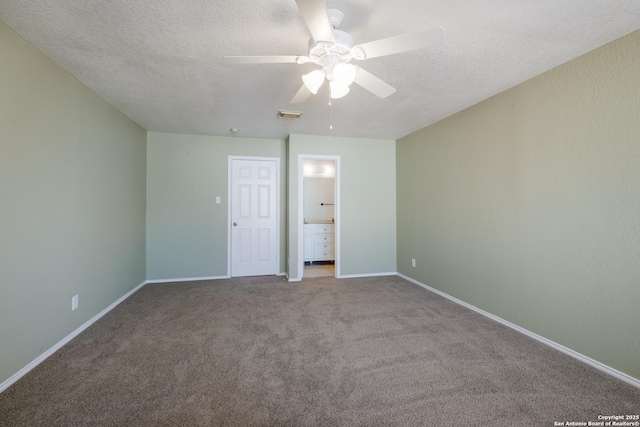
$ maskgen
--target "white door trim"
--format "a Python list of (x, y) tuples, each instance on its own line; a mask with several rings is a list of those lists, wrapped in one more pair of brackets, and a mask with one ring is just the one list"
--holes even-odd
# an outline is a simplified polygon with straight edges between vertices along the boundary
[(280, 236), (280, 203), (281, 181), (280, 158), (276, 157), (266, 157), (240, 156), (228, 155), (228, 191), (227, 202), (228, 206), (227, 221), (227, 277), (232, 277), (232, 243), (231, 234), (232, 222), (231, 215), (232, 205), (231, 201), (232, 195), (232, 160), (276, 161), (276, 163), (276, 238), (276, 258), (277, 266), (275, 274), (278, 274), (281, 269), (280, 262), (281, 257)]
[(298, 218), (297, 222), (298, 236), (298, 278), (289, 280), (296, 281), (302, 280), (304, 272), (304, 242), (303, 238), (304, 232), (303, 178), (304, 171), (303, 162), (305, 159), (326, 160), (331, 160), (335, 161), (336, 168), (335, 185), (335, 277), (341, 277), (340, 272), (340, 224), (341, 226), (340, 216), (340, 156), (318, 155), (314, 155), (298, 154)]

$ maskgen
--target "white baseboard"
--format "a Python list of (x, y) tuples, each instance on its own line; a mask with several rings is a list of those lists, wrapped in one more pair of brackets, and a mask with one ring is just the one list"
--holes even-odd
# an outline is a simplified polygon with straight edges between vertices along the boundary
[(372, 273), (358, 274), (340, 275), (335, 277), (341, 279), (346, 278), (364, 278), (369, 277), (390, 276), (394, 276), (399, 274), (396, 272), (380, 272), (378, 273)]
[[(360, 278), (372, 277), (389, 276), (395, 276), (399, 274), (396, 272), (380, 272), (376, 273), (354, 274), (343, 275), (339, 275), (335, 276), (337, 279)], [(287, 274), (287, 280), (290, 282), (297, 282), (302, 281), (303, 278), (290, 278)]]
[(231, 276), (224, 276), (218, 276), (196, 277), (177, 278), (165, 279), (160, 279), (148, 280), (144, 283), (151, 284), (167, 283), (180, 282), (202, 281), (204, 280), (214, 280), (227, 279)]
[[(200, 281), (209, 280), (214, 280), (229, 279), (232, 277), (228, 275), (218, 276), (194, 277), (176, 278), (166, 279), (161, 279), (147, 280), (146, 283), (151, 284), (167, 283), (171, 283), (176, 282), (176, 283), (183, 282)], [(288, 276), (284, 271), (280, 273), (276, 273), (275, 276)]]
[(624, 373), (584, 355), (530, 331), (474, 306), (429, 286), (403, 274), (398, 273), (398, 276), (402, 278), (463, 306), (500, 323), (525, 335), (551, 347), (576, 359), (606, 373), (640, 389), (640, 380)]
[(41, 363), (74, 338), (102, 317), (130, 296), (146, 284), (146, 280), (131, 290), (93, 317), (46, 351), (6, 380), (0, 384), (0, 393), (1, 393)]

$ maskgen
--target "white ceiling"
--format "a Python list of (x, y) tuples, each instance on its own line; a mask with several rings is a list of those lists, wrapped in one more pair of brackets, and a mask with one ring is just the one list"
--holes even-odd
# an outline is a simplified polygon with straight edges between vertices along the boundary
[[(341, 29), (350, 33), (357, 44), (437, 26), (445, 28), (445, 45), (438, 51), (418, 51), (372, 59), (358, 64), (395, 87), (398, 92), (383, 100), (355, 85), (346, 97), (334, 101), (330, 112), (328, 93), (322, 91), (301, 106), (288, 103), (301, 85), (301, 75), (315, 67), (311, 64), (236, 65), (223, 62), (224, 55), (307, 55), (308, 31), (293, 0), (1, 0), (0, 19), (126, 115), (150, 131), (231, 136), (230, 127), (240, 128), (236, 135), (246, 137), (284, 138), (291, 133), (396, 139), (457, 112), (532, 77), (640, 28), (640, 3), (636, 0), (393, 0), (326, 0), (329, 8), (338, 8), (346, 14)], [(278, 109), (304, 111), (298, 121), (285, 121), (276, 117)]]

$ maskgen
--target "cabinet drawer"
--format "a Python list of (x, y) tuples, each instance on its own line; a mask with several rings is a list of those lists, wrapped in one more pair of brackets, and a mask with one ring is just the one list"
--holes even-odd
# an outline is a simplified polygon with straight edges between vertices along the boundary
[(334, 251), (334, 246), (331, 242), (331, 244), (316, 243), (315, 246), (314, 256), (316, 260), (330, 260), (334, 259), (335, 249)]
[(333, 224), (315, 224), (314, 226), (314, 230), (316, 234), (321, 233), (334, 233), (335, 231), (335, 225)]
[(329, 243), (333, 244), (335, 240), (335, 235), (333, 234), (316, 234), (314, 237), (314, 242), (317, 243)]
[(313, 235), (315, 232), (315, 228), (313, 224), (304, 224), (304, 235)]
[(318, 254), (314, 261), (333, 261), (335, 257), (334, 258), (334, 254), (330, 253), (331, 254)]
[(316, 253), (329, 251), (334, 252), (334, 243), (332, 242), (324, 243), (320, 243), (316, 242), (314, 246), (314, 249)]

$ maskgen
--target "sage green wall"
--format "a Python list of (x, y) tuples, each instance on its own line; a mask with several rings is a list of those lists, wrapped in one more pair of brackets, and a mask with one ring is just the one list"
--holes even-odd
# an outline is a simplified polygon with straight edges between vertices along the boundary
[(289, 278), (300, 279), (302, 274), (298, 267), (298, 224), (302, 219), (298, 212), (298, 158), (300, 154), (309, 155), (340, 156), (340, 223), (336, 225), (340, 228), (341, 251), (340, 258), (340, 275), (370, 274), (396, 272), (396, 188), (395, 141), (385, 140), (327, 137), (303, 135), (290, 135), (288, 149), (289, 175), (288, 180), (289, 202)]
[[(281, 272), (285, 272), (286, 234), (285, 141), (281, 140), (170, 134), (149, 132), (147, 139), (147, 280), (156, 280), (227, 276), (228, 192), (228, 156), (280, 157), (281, 206), (280, 229), (280, 256)], [(216, 195), (221, 197), (221, 204), (215, 204)]]
[[(640, 32), (636, 32), (539, 76), (453, 116), (397, 141), (398, 199), (398, 269), (402, 273), (634, 377), (640, 379), (640, 261)], [(417, 267), (410, 267), (410, 258), (417, 258)]]
[[(145, 281), (145, 131), (111, 106), (0, 22), (0, 189), (0, 338), (0, 384), (133, 288)], [(71, 311), (71, 297), (79, 294), (79, 309)]]

